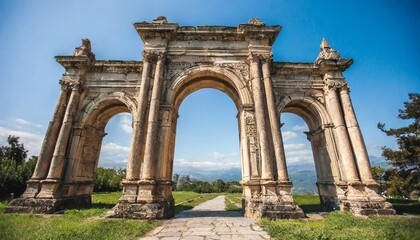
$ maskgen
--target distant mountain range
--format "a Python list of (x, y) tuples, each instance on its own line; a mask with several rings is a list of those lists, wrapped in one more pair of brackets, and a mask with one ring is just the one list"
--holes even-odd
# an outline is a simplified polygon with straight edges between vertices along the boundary
[[(292, 192), (295, 194), (317, 194), (318, 192), (316, 184), (316, 175), (315, 168), (314, 164), (296, 164), (288, 166), (288, 171), (289, 177), (293, 184)], [(225, 182), (230, 181), (240, 181), (242, 177), (241, 174), (241, 169), (237, 168), (225, 169), (214, 170), (210, 170), (199, 168), (190, 168), (186, 169), (182, 169), (174, 172), (180, 175), (189, 175), (191, 179), (211, 182), (220, 179), (224, 180)], [(389, 166), (383, 157), (374, 156), (370, 156), (370, 161), (372, 166), (379, 166), (383, 168), (388, 168)]]

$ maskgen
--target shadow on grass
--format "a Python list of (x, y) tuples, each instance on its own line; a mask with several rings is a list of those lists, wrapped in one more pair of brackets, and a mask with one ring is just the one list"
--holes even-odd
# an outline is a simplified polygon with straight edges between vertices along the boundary
[(387, 199), (387, 201), (391, 203), (397, 214), (420, 214), (420, 203), (418, 200), (398, 199)]
[(176, 207), (175, 205), (175, 214), (177, 214), (183, 211), (185, 211), (189, 210), (193, 208), (192, 206), (181, 205), (177, 205)]
[(94, 208), (109, 209), (113, 208), (116, 204), (104, 203), (98, 202), (100, 203), (92, 203), (90, 207), (86, 207), (89, 208)]
[(311, 213), (318, 212), (322, 212), (323, 210), (321, 206), (321, 204), (299, 204), (299, 206), (303, 211), (305, 213)]

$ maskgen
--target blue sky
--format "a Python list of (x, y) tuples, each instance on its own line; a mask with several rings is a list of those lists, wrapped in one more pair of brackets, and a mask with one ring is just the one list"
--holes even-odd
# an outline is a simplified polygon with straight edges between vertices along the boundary
[[(166, 15), (169, 21), (177, 22), (181, 25), (223, 25), (236, 26), (241, 23), (246, 23), (251, 17), (258, 17), (268, 25), (279, 25), (284, 26), (273, 48), (275, 61), (313, 62), (318, 54), (322, 38), (326, 37), (332, 47), (340, 52), (343, 57), (354, 59), (354, 64), (344, 74), (351, 87), (351, 96), (370, 156), (380, 156), (380, 146), (395, 146), (394, 139), (387, 137), (376, 128), (377, 121), (385, 122), (388, 126), (396, 127), (407, 124), (395, 117), (406, 99), (409, 92), (420, 92), (420, 68), (418, 64), (420, 55), (420, 1), (221, 1), (83, 1), (79, 0), (65, 1), (0, 1), (0, 144), (4, 144), (8, 134), (18, 135), (32, 155), (38, 155), (40, 146), (59, 93), (58, 81), (63, 73), (63, 68), (53, 60), (55, 55), (71, 55), (75, 47), (80, 45), (82, 38), (90, 38), (96, 59), (141, 60), (142, 43), (131, 23), (149, 21), (160, 15)], [(179, 168), (191, 167), (200, 164), (216, 169), (239, 166), (237, 123), (235, 106), (228, 96), (216, 90), (206, 89), (190, 94), (181, 105), (176, 147), (175, 166)], [(109, 134), (105, 139), (101, 154), (100, 166), (125, 166), (130, 138), (130, 115), (123, 114), (112, 118), (106, 130)], [(281, 120), (286, 123), (283, 130), (288, 156), (288, 164), (312, 162), (310, 147), (302, 132), (305, 128), (303, 120), (287, 113)]]

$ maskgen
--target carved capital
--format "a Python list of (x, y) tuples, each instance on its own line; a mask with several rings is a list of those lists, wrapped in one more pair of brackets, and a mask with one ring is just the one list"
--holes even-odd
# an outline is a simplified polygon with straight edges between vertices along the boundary
[(342, 85), (340, 91), (342, 93), (344, 93), (349, 94), (350, 92), (350, 88), (349, 83), (346, 83)]
[(260, 58), (258, 54), (254, 53), (250, 53), (248, 57), (248, 61), (251, 63), (260, 63)]
[(81, 82), (69, 82), (68, 84), (70, 89), (71, 87), (72, 91), (80, 91), (82, 89)]
[(151, 62), (157, 61), (158, 60), (162, 60), (166, 58), (166, 52), (164, 51), (149, 50), (147, 51), (143, 51), (143, 57), (144, 61)]
[(341, 81), (327, 81), (326, 83), (325, 81), (324, 91), (326, 92), (331, 91), (335, 91), (341, 89), (344, 85), (345, 87), (346, 83)]
[(260, 54), (260, 58), (262, 62), (262, 63), (266, 63), (271, 64), (271, 63), (273, 60), (273, 54), (271, 53), (267, 53), (265, 54)]
[(255, 53), (251, 52), (249, 55), (248, 59), (250, 62), (251, 63), (267, 63), (271, 64), (271, 63), (273, 60), (273, 54), (271, 52), (265, 53)]
[(70, 85), (68, 81), (60, 80), (59, 79), (59, 83), (61, 86), (61, 90), (63, 91), (67, 91), (70, 87)]

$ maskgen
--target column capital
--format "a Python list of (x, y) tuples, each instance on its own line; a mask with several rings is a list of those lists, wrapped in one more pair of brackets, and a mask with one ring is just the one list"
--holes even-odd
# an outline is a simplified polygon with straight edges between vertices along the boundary
[(143, 57), (144, 61), (151, 62), (157, 61), (158, 60), (162, 60), (166, 58), (166, 51), (150, 50), (144, 50), (142, 54), (143, 54)]
[(343, 81), (327, 80), (329, 81), (325, 81), (324, 90), (324, 92), (327, 92), (332, 90), (335, 91), (341, 89), (347, 85), (347, 83)]
[(59, 80), (59, 83), (61, 87), (61, 90), (68, 90), (70, 87), (70, 85), (68, 81), (63, 80)]
[(250, 52), (248, 59), (252, 64), (252, 62), (256, 63), (260, 63), (258, 62), (265, 63), (271, 63), (273, 59), (273, 54), (271, 52), (267, 52), (261, 53)]
[(72, 91), (80, 91), (82, 88), (82, 86), (81, 82), (70, 82), (68, 83), (70, 88), (72, 88)]

